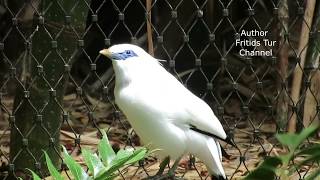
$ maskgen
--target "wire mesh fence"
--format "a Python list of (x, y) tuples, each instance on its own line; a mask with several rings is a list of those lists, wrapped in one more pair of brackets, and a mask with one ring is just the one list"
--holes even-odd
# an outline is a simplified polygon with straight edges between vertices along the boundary
[[(0, 4), (0, 114), (1, 122), (0, 141), (1, 177), (5, 179), (21, 176), (27, 166), (45, 176), (46, 171), (42, 162), (44, 150), (61, 160), (59, 143), (63, 144), (76, 157), (84, 146), (94, 148), (99, 138), (98, 129), (105, 129), (115, 149), (129, 146), (136, 147), (141, 146), (140, 140), (115, 104), (113, 95), (114, 79), (111, 62), (98, 54), (99, 50), (120, 43), (131, 43), (139, 45), (157, 58), (167, 60), (162, 64), (189, 89), (208, 103), (224, 126), (227, 134), (233, 138), (238, 147), (234, 148), (225, 144), (221, 144), (232, 157), (223, 160), (223, 164), (228, 178), (233, 179), (246, 175), (252, 169), (265, 157), (283, 152), (273, 135), (278, 132), (291, 131), (298, 131), (318, 120), (319, 107), (319, 48), (318, 44), (319, 40), (319, 2), (297, 0), (293, 1), (280, 0), (276, 1), (246, 0), (240, 1), (228, 0), (179, 0), (147, 1), (133, 0), (124, 1), (108, 0), (41, 0), (2, 0)], [(135, 166), (129, 166), (119, 171), (119, 179), (139, 179), (149, 177), (159, 168), (155, 158), (151, 157)], [(209, 179), (207, 171), (200, 161), (191, 156), (184, 158), (176, 175), (188, 179)], [(308, 166), (296, 173), (296, 178), (303, 179), (313, 166)], [(272, 53), (261, 55), (251, 53), (267, 52)], [(62, 163), (61, 170), (66, 170), (66, 166)]]

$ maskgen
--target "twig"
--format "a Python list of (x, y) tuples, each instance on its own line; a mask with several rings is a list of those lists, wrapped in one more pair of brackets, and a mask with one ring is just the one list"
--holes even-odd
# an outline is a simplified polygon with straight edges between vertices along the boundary
[[(307, 45), (309, 38), (310, 27), (312, 22), (315, 6), (316, 1), (314, 0), (308, 0), (307, 3), (304, 16), (304, 23), (302, 23), (302, 27), (300, 37), (298, 52), (300, 55), (300, 66), (297, 64), (294, 71), (293, 76), (292, 87), (291, 96), (293, 103), (294, 106), (296, 106), (299, 99), (302, 77), (303, 73), (302, 71), (304, 67), (305, 62), (306, 52), (307, 52), (305, 46)], [(288, 131), (291, 132), (295, 132), (296, 128), (296, 119), (297, 117), (295, 113), (291, 116), (291, 117), (288, 124)]]
[(154, 56), (153, 45), (152, 33), (151, 22), (151, 12), (152, 0), (146, 0), (146, 7), (148, 16), (147, 19), (147, 31), (148, 47), (148, 51), (150, 55)]
[(279, 5), (279, 11), (278, 34), (279, 38), (279, 42), (283, 43), (279, 45), (280, 49), (278, 52), (278, 57), (279, 59), (278, 66), (277, 66), (280, 78), (278, 78), (277, 85), (277, 90), (279, 94), (276, 106), (277, 106), (277, 112), (276, 117), (277, 121), (277, 125), (280, 130), (284, 130), (287, 128), (288, 118), (288, 96), (286, 92), (285, 92), (287, 88), (287, 80), (286, 82), (288, 67), (289, 48), (288, 41), (288, 37), (284, 35), (288, 33), (289, 10), (288, 7), (288, 1), (286, 0), (282, 0)]
[(306, 127), (313, 123), (318, 123), (317, 112), (316, 108), (315, 108), (318, 104), (319, 99), (320, 95), (320, 88), (319, 84), (320, 78), (320, 72), (318, 71), (319, 63), (319, 48), (320, 36), (318, 35), (318, 31), (320, 27), (320, 1), (316, 2), (316, 6), (314, 12), (312, 25), (311, 30), (312, 34), (316, 34), (309, 38), (309, 40), (308, 47), (305, 60), (305, 67), (306, 67), (312, 71), (306, 71), (306, 81), (310, 81), (311, 82), (310, 86), (305, 86), (304, 89), (306, 93), (304, 104), (303, 124), (305, 128)]

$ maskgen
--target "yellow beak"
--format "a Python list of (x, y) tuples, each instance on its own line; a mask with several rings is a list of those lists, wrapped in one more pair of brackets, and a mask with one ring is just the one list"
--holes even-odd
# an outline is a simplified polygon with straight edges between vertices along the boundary
[(109, 58), (111, 57), (111, 52), (107, 49), (102, 49), (104, 50), (100, 50), (99, 53)]

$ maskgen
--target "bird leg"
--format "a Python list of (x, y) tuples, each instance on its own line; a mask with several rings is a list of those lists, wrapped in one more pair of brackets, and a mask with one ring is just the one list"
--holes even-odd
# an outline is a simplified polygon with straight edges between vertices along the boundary
[(166, 157), (165, 158), (161, 163), (160, 163), (158, 172), (153, 176), (149, 176), (148, 178), (145, 178), (145, 180), (161, 180), (166, 178), (168, 176), (164, 175), (163, 177), (163, 173), (167, 165), (169, 165), (170, 161), (170, 157), (168, 156)]
[[(178, 158), (178, 160), (177, 158), (173, 165), (169, 170), (167, 174), (159, 176), (157, 176), (158, 174), (157, 172), (156, 179), (157, 180), (169, 180), (167, 179), (177, 180), (181, 178), (175, 178), (175, 171), (177, 168), (182, 157), (182, 156)], [(169, 158), (168, 158), (168, 160), (171, 160)], [(169, 164), (170, 161), (169, 161), (168, 161)], [(160, 163), (163, 164), (163, 163), (164, 162)], [(160, 171), (159, 169), (158, 173)], [(167, 158), (164, 160), (165, 161)], [(163, 169), (162, 172), (163, 174)], [(164, 165), (163, 167), (165, 167)]]
[(175, 171), (178, 167), (180, 161), (182, 157), (181, 155), (178, 159), (176, 159), (172, 167), (169, 169), (168, 174), (170, 176), (174, 176), (175, 175)]
[(168, 155), (160, 164), (159, 166), (160, 168), (156, 174), (155, 176), (161, 176), (163, 173), (166, 167), (170, 162), (170, 158)]

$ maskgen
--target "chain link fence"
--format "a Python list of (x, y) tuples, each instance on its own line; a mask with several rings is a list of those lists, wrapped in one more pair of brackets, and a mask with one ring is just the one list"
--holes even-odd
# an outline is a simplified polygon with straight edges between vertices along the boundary
[[(111, 62), (98, 54), (99, 50), (120, 43), (132, 43), (141, 46), (157, 58), (167, 60), (162, 64), (189, 89), (208, 103), (223, 124), (226, 131), (234, 140), (238, 147), (234, 148), (226, 144), (221, 144), (230, 155), (230, 159), (224, 159), (223, 165), (229, 179), (235, 179), (245, 175), (265, 157), (283, 152), (274, 137), (275, 132), (298, 131), (312, 123), (318, 121), (320, 89), (318, 84), (320, 77), (318, 68), (319, 54), (318, 38), (319, 34), (319, 2), (297, 0), (293, 1), (281, 0), (245, 0), (241, 1), (229, 0), (148, 0), (144, 1), (136, 0), (119, 1), (115, 0), (9, 0), (1, 0), (0, 8), (0, 140), (1, 178), (6, 179), (21, 176), (27, 166), (43, 175), (47, 174), (43, 162), (43, 149), (53, 157), (59, 157), (56, 164), (61, 160), (59, 143), (63, 144), (76, 158), (79, 154), (82, 147), (96, 148), (99, 136), (98, 129), (106, 130), (115, 149), (141, 146), (139, 139), (114, 103), (113, 96), (114, 78)], [(119, 179), (141, 179), (154, 175), (159, 165), (153, 156), (135, 166), (129, 166), (119, 171)], [(210, 179), (203, 164), (194, 157), (190, 156), (183, 159), (177, 171), (177, 176), (187, 179)], [(253, 51), (272, 51), (271, 55), (259, 56), (244, 55), (244, 50)], [(296, 179), (302, 179), (311, 170), (312, 166), (297, 171)], [(264, 35), (245, 35), (244, 32), (265, 31)], [(276, 42), (272, 44), (264, 44), (265, 40)], [(66, 166), (62, 163), (61, 170), (66, 170)], [(259, 41), (260, 45), (251, 43)]]

